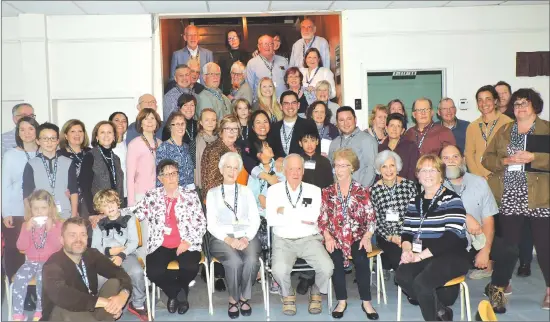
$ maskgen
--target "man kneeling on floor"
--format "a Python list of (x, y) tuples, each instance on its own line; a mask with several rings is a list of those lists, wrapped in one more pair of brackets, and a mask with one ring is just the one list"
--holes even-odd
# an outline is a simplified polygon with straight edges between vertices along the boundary
[(317, 220), (320, 214), (321, 196), (321, 189), (313, 185), (302, 182), (304, 171), (304, 160), (299, 154), (290, 154), (285, 159), (283, 163), (284, 172), (287, 180), (271, 186), (268, 191), (266, 201), (266, 214), (268, 225), (273, 226), (272, 265), (272, 273), (275, 279), (280, 285), (283, 298), (283, 314), (288, 315), (296, 315), (296, 295), (291, 283), (291, 271), (297, 258), (303, 258), (315, 271), (315, 283), (311, 289), (308, 310), (310, 314), (319, 314), (322, 310), (322, 303), (321, 290), (326, 294), (328, 287), (328, 282), (333, 272), (334, 266), (322, 243), (323, 238), (320, 234), (317, 224)]
[[(117, 266), (107, 257), (95, 249), (87, 249), (87, 242), (88, 238), (87, 229), (88, 223), (86, 219), (78, 217), (71, 217), (63, 223), (60, 239), (63, 249), (52, 255), (44, 265), (43, 270), (43, 287), (42, 291), (43, 321), (113, 321), (121, 317), (123, 308), (131, 294), (132, 285), (130, 277), (122, 268)], [(98, 292), (98, 274), (106, 278), (107, 281)]]

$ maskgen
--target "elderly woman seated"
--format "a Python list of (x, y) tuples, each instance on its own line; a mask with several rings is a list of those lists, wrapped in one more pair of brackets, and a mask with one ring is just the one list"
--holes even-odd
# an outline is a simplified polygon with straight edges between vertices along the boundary
[[(147, 220), (149, 227), (149, 234), (147, 242), (146, 271), (149, 280), (159, 286), (168, 297), (167, 308), (170, 314), (177, 310), (180, 315), (188, 312), (189, 306), (187, 298), (189, 290), (189, 284), (197, 275), (201, 258), (202, 239), (206, 231), (206, 222), (197, 193), (193, 190), (188, 190), (178, 185), (179, 180), (178, 165), (175, 161), (166, 159), (160, 161), (157, 166), (158, 179), (162, 183), (161, 187), (148, 191), (143, 198), (132, 208), (133, 213), (140, 221)], [(173, 261), (177, 261), (180, 266), (176, 274), (171, 274), (168, 269), (168, 264)]]
[(221, 157), (218, 166), (223, 178), (222, 184), (209, 190), (207, 194), (206, 202), (208, 229), (211, 235), (209, 238), (210, 254), (220, 261), (225, 270), (225, 277), (229, 293), (229, 301), (228, 316), (233, 319), (239, 317), (239, 311), (244, 316), (251, 316), (252, 309), (248, 301), (251, 297), (251, 289), (259, 269), (260, 242), (256, 236), (260, 223), (260, 218), (256, 201), (252, 192), (247, 186), (237, 184), (236, 180), (243, 166), (242, 160), (239, 154), (235, 152), (228, 152)]

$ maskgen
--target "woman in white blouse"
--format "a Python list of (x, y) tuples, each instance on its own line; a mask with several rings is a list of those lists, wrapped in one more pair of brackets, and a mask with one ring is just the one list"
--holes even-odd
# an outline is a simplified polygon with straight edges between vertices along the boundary
[(116, 127), (116, 131), (117, 143), (116, 147), (112, 149), (113, 153), (119, 157), (121, 163), (121, 167), (124, 174), (124, 204), (127, 204), (127, 197), (126, 162), (127, 149), (126, 138), (126, 134), (128, 127), (128, 117), (124, 112), (118, 111), (111, 114), (108, 121), (112, 121)]
[(334, 75), (330, 69), (326, 67), (324, 67), (317, 48), (311, 48), (306, 51), (304, 58), (303, 67), (299, 69), (303, 75), (303, 83), (304, 93), (309, 104), (313, 103), (316, 99), (316, 86), (318, 82), (323, 80), (328, 81), (330, 85), (329, 96), (330, 100), (336, 96), (336, 91)]
[(228, 316), (233, 319), (239, 317), (239, 312), (244, 316), (251, 316), (252, 308), (248, 302), (251, 297), (251, 288), (259, 270), (260, 242), (256, 236), (260, 223), (260, 218), (253, 193), (248, 187), (236, 183), (237, 178), (243, 167), (243, 163), (239, 154), (234, 152), (228, 152), (221, 157), (218, 166), (223, 178), (223, 184), (209, 190), (206, 197), (207, 229), (211, 235), (209, 239), (210, 254), (221, 262), (225, 270), (225, 278), (229, 294), (229, 301)]

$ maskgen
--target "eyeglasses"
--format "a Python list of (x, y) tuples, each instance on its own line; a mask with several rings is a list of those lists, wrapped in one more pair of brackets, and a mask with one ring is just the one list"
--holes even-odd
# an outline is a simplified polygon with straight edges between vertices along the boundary
[(449, 108), (440, 108), (439, 110), (446, 113), (452, 111), (456, 109), (455, 107), (451, 107)]
[(294, 102), (283, 102), (283, 107), (287, 107), (291, 106), (295, 107), (298, 106), (298, 102), (296, 101), (292, 101)]
[(17, 114), (16, 117), (29, 117), (35, 119), (36, 117), (36, 115), (34, 114)]
[(259, 44), (260, 47), (274, 47), (274, 44), (272, 43), (262, 43), (264, 44)]
[(173, 178), (178, 177), (179, 173), (178, 171), (173, 171), (175, 172), (164, 173), (160, 175), (167, 178)]
[(200, 70), (198, 70), (190, 69), (191, 73), (196, 74), (200, 74)]
[(186, 124), (184, 123), (171, 123), (171, 126), (174, 127), (181, 127), (179, 128), (185, 127)]
[(231, 76), (241, 76), (245, 74), (243, 73), (230, 72)]
[(334, 167), (336, 169), (343, 169), (351, 167), (351, 165), (349, 164), (335, 164)]
[(437, 173), (438, 171), (439, 173), (439, 170), (432, 168), (422, 168), (419, 172), (419, 174), (423, 175), (432, 174), (432, 175)]
[(423, 114), (428, 113), (432, 110), (428, 108), (423, 108), (425, 109), (415, 109), (415, 112)]
[(514, 109), (527, 108), (529, 104), (529, 102), (525, 100), (520, 102), (515, 102), (513, 105)]
[(222, 129), (230, 133), (238, 133), (239, 129), (240, 128), (231, 128), (227, 127)]
[(145, 103), (151, 105), (151, 104), (155, 104), (158, 102), (155, 100), (152, 100), (148, 101), (142, 101), (138, 103), (140, 104)]
[(221, 75), (221, 73), (207, 73), (204, 75), (209, 76), (207, 75), (218, 77), (222, 76)]
[(58, 139), (58, 137), (40, 137), (39, 140), (43, 142), (52, 142), (52, 143), (57, 141)]

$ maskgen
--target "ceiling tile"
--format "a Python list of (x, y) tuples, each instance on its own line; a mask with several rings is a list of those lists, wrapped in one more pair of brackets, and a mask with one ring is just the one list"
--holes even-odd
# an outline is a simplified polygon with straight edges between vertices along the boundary
[(168, 13), (185, 14), (204, 13), (208, 12), (207, 10), (206, 1), (140, 1), (145, 9), (150, 13)]
[(2, 17), (12, 17), (16, 16), (21, 13), (21, 12), (16, 9), (12, 6), (4, 1), (2, 1), (2, 8), (1, 6), (2, 13)]
[(504, 2), (505, 1), (452, 1), (445, 5), (447, 7), (463, 7), (480, 6), (484, 6), (497, 5)]
[(332, 3), (332, 1), (275, 1), (271, 1), (271, 11), (308, 11), (323, 10), (327, 10)]
[(145, 14), (147, 13), (138, 1), (76, 1), (77, 5), (88, 14), (96, 15), (109, 14)]
[(441, 7), (450, 2), (451, 1), (394, 1), (386, 8), (418, 8), (437, 7)]
[(550, 1), (505, 1), (499, 5), (546, 5), (544, 4), (549, 5), (550, 3)]
[(393, 1), (334, 1), (333, 5), (329, 8), (332, 10), (343, 10), (364, 9), (377, 9), (386, 8)]
[(71, 1), (7, 1), (14, 7), (24, 13), (33, 13), (49, 15), (74, 15), (85, 14), (82, 10)]
[(267, 12), (269, 5), (269, 1), (239, 1), (237, 6), (237, 3), (232, 1), (207, 1), (209, 8), (209, 12), (215, 13), (230, 12)]

